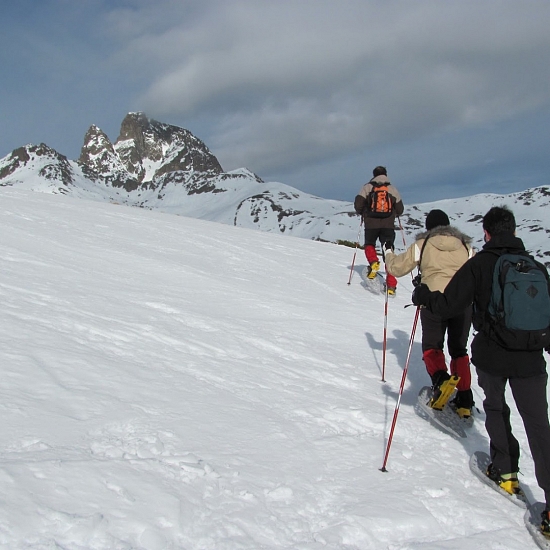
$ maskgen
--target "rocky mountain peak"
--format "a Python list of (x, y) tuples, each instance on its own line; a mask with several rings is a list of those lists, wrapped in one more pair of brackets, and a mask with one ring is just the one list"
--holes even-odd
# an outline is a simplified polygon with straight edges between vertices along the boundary
[(123, 188), (127, 191), (131, 191), (139, 188), (139, 182), (128, 173), (119, 158), (112, 143), (106, 134), (96, 125), (91, 125), (85, 135), (83, 144), (78, 162), (85, 176), (94, 181), (101, 180), (114, 187)]
[(66, 192), (66, 188), (74, 183), (74, 176), (72, 168), (67, 157), (59, 153), (44, 143), (40, 143), (39, 145), (31, 144), (16, 149), (0, 163), (0, 181), (26, 168), (37, 171), (38, 176), (49, 182), (52, 186), (57, 187), (58, 192)]
[(142, 182), (147, 182), (165, 173), (178, 171), (207, 172), (214, 174), (221, 174), (223, 170), (217, 159), (209, 150), (204, 143), (187, 130), (176, 126), (158, 122), (147, 117), (144, 113), (128, 113), (122, 122), (119, 136), (116, 141), (114, 147), (122, 163), (131, 176)]
[(92, 125), (85, 134), (84, 141), (78, 161), (80, 164), (84, 164), (92, 168), (106, 159), (106, 158), (116, 154), (113, 145), (106, 134), (101, 129), (95, 125)]

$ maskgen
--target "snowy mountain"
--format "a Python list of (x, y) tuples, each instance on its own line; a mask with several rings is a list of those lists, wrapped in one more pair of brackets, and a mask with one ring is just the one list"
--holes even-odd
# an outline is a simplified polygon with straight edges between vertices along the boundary
[[(414, 414), (418, 390), (428, 382), (417, 332), (386, 472), (380, 472), (410, 339), (414, 308), (406, 308), (412, 288), (410, 277), (401, 278), (397, 296), (389, 303), (386, 383), (381, 382), (384, 298), (366, 291), (358, 274), (366, 261), (359, 255), (351, 285), (347, 285), (352, 254), (349, 248), (99, 202), (77, 200), (71, 196), (33, 193), (16, 186), (0, 189), (0, 259), (1, 410), (0, 439), (0, 549), (135, 550), (509, 550), (536, 548), (523, 524), (523, 511), (471, 476), (467, 461), (472, 451), (489, 449), (481, 412), (465, 440), (454, 440)], [(522, 449), (521, 482), (530, 498), (541, 499), (526, 438), (515, 407), (510, 419)], [(480, 405), (483, 396), (474, 382), (475, 401)]]
[(68, 194), (78, 197), (119, 203), (272, 232), (278, 232), (307, 238), (334, 241), (347, 234), (351, 219), (356, 217), (350, 203), (320, 199), (281, 183), (266, 183), (247, 169), (224, 172), (218, 161), (203, 142), (184, 129), (149, 119), (142, 113), (130, 113), (123, 119), (119, 136), (114, 145), (103, 131), (94, 125), (87, 131), (78, 161), (72, 161), (45, 145), (30, 145), (17, 149), (0, 161), (0, 186), (18, 186), (40, 192)]
[[(13, 186), (24, 189), (133, 206), (270, 232), (332, 242), (342, 240), (356, 242), (360, 222), (350, 202), (322, 199), (278, 182), (267, 183), (245, 168), (225, 173), (216, 158), (204, 143), (185, 129), (151, 120), (142, 113), (129, 113), (122, 122), (119, 136), (113, 144), (106, 134), (94, 124), (86, 133), (79, 160), (72, 161), (44, 144), (22, 146), (0, 160), (0, 186)], [(423, 228), (426, 213), (433, 208), (440, 208), (446, 211), (454, 224), (471, 236), (478, 247), (482, 246), (480, 220), (490, 206), (506, 204), (514, 210), (521, 234), (529, 233), (529, 249), (550, 264), (550, 247), (547, 236), (550, 230), (544, 211), (550, 204), (550, 187), (539, 187), (508, 195), (486, 194), (416, 205), (407, 205), (401, 220), (404, 234), (396, 239), (398, 244)], [(358, 190), (363, 182), (358, 182)]]

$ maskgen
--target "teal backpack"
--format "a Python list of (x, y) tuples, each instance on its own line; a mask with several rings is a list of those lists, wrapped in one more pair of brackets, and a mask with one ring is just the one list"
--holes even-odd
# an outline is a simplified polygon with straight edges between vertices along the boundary
[(512, 350), (541, 350), (550, 346), (550, 299), (547, 275), (527, 253), (501, 253), (494, 267), (492, 291), (488, 309), (489, 317), (489, 336), (504, 348)]

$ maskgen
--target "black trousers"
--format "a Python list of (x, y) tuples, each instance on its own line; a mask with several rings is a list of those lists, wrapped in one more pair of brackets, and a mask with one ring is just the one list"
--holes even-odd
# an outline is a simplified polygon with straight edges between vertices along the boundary
[(468, 308), (458, 315), (449, 319), (443, 319), (423, 307), (420, 311), (420, 316), (422, 328), (422, 351), (424, 352), (430, 349), (444, 349), (444, 340), (447, 332), (447, 347), (449, 354), (453, 359), (467, 355), (467, 345), (471, 323), (472, 311), (471, 305)]
[(512, 431), (510, 421), (510, 409), (505, 399), (506, 384), (509, 383), (515, 403), (523, 421), (535, 468), (535, 473), (538, 484), (545, 493), (546, 505), (550, 507), (550, 425), (548, 417), (547, 388), (548, 373), (524, 378), (508, 378), (496, 376), (477, 369), (478, 381), (485, 393), (484, 408), (486, 415), (485, 425), (490, 439), (490, 453), (493, 464), (502, 474), (518, 472), (519, 468), (520, 446)]
[(389, 242), (393, 245), (395, 240), (395, 230), (392, 228), (365, 228), (365, 246), (370, 245), (375, 246), (378, 239), (381, 244), (383, 250), (384, 243)]

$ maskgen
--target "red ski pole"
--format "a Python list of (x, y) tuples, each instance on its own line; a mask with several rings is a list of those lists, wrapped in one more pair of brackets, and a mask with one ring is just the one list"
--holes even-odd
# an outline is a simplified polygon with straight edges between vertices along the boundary
[(362, 225), (363, 223), (363, 219), (361, 215), (361, 218), (360, 225), (359, 229), (356, 242), (356, 245), (353, 257), (350, 274), (349, 279), (347, 284), (350, 285), (352, 277), (354, 271), (354, 267), (356, 256), (358, 245), (359, 247), (359, 242)]
[(387, 445), (383, 464), (380, 470), (383, 472), (387, 472), (386, 466), (389, 454), (394, 432), (405, 382), (408, 370), (417, 324), (420, 310), (420, 306), (418, 306), (416, 310), (415, 316), (412, 329), (406, 361), (403, 373), (397, 401), (395, 409)]
[(388, 308), (388, 289), (386, 284), (385, 300), (384, 315), (383, 345), (382, 371), (382, 382), (385, 382), (385, 372), (386, 356), (387, 330)]

